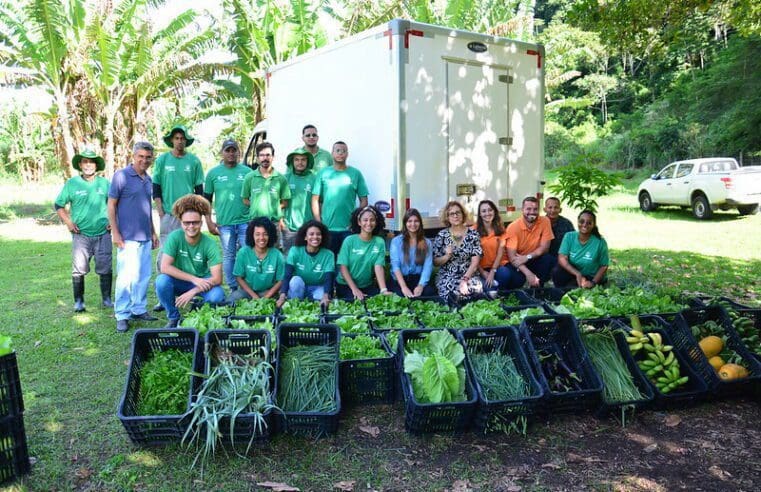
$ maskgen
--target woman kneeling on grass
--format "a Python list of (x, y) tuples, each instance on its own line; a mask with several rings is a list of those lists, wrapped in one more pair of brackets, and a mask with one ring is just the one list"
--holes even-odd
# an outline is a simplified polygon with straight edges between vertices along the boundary
[(246, 247), (241, 248), (237, 254), (233, 272), (239, 287), (229, 295), (228, 301), (232, 302), (242, 299), (274, 298), (280, 290), (284, 273), (284, 260), (281, 252), (274, 247), (278, 237), (275, 225), (269, 218), (259, 217), (252, 220), (248, 225), (246, 233)]
[(221, 303), (224, 299), (224, 293), (220, 285), (222, 281), (222, 258), (220, 248), (214, 240), (201, 233), (202, 217), (210, 215), (210, 204), (206, 199), (198, 195), (190, 194), (180, 198), (173, 204), (172, 213), (180, 222), (182, 228), (169, 234), (163, 248), (163, 254), (161, 262), (161, 272), (157, 277), (155, 283), (156, 292), (160, 302), (166, 311), (168, 320), (165, 328), (173, 328), (179, 326), (180, 314), (178, 308), (187, 305), (196, 296), (201, 296), (206, 303)]
[(312, 298), (325, 304), (329, 303), (335, 272), (335, 258), (333, 253), (328, 247), (330, 243), (329, 231), (325, 225), (314, 220), (310, 220), (302, 225), (296, 233), (294, 245), (289, 251), (285, 266), (285, 273), (280, 290), (280, 294), (277, 304), (282, 307), (287, 298), (294, 299)]
[[(378, 210), (373, 206), (367, 206), (352, 212), (350, 229), (354, 234), (346, 238), (340, 250), (337, 261), (339, 268), (339, 274), (336, 283), (336, 293), (337, 297), (349, 300), (356, 299), (361, 300), (368, 296), (380, 293), (385, 294), (390, 294), (386, 286), (385, 271), (385, 242), (381, 234), (385, 226), (385, 220)], [(377, 284), (376, 286), (373, 281), (373, 273)]]
[(607, 242), (602, 238), (596, 225), (596, 216), (591, 210), (583, 210), (578, 217), (578, 232), (569, 232), (563, 237), (558, 256), (558, 266), (553, 273), (553, 282), (556, 287), (577, 286), (583, 288), (591, 288), (598, 284), (606, 283), (605, 275), (609, 264), (609, 258)]
[(407, 297), (434, 296), (436, 291), (429, 283), (433, 267), (432, 250), (432, 244), (425, 236), (422, 224), (422, 217), (417, 209), (411, 208), (405, 214), (402, 221), (402, 233), (391, 240), (390, 247), (392, 289), (396, 294)]

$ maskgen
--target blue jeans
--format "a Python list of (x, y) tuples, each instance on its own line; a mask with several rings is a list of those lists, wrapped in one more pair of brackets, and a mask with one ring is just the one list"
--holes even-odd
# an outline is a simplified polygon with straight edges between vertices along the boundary
[(237, 282), (233, 273), (236, 256), (238, 249), (245, 246), (245, 240), (248, 223), (233, 225), (222, 225), (218, 226), (221, 245), (223, 256), (223, 271), (224, 279), (231, 291), (238, 288)]
[[(496, 289), (504, 290), (509, 288), (506, 286), (510, 283), (511, 272), (507, 265), (504, 265), (497, 268), (494, 275), (494, 279), (497, 283)], [(487, 287), (484, 282), (484, 291), (495, 290), (495, 286)], [(489, 273), (492, 269), (490, 268), (485, 270)]]
[[(550, 279), (551, 271), (556, 263), (556, 259), (550, 255), (546, 254), (528, 261), (525, 265), (528, 269), (538, 277), (540, 281), (540, 287), (544, 285)], [(503, 290), (517, 289), (522, 287), (526, 281), (525, 275), (511, 264), (508, 264), (509, 275), (505, 285), (500, 282), (500, 289)]]
[(151, 252), (152, 248), (151, 241), (137, 241), (125, 240), (123, 248), (117, 250), (115, 293), (114, 305), (116, 320), (122, 320), (129, 319), (132, 314), (139, 315), (146, 312), (147, 298), (147, 292), (151, 275)]
[(322, 285), (306, 285), (303, 279), (298, 276), (293, 276), (289, 282), (288, 297), (290, 299), (301, 299), (310, 298), (317, 301), (321, 301), (324, 294), (324, 289)]
[[(194, 288), (194, 284), (191, 282), (177, 279), (165, 274), (161, 274), (156, 277), (155, 285), (157, 296), (160, 302), (166, 310), (168, 320), (180, 319), (180, 314), (175, 304), (176, 297)], [(209, 291), (198, 294), (208, 303), (222, 303), (225, 298), (223, 289), (219, 286), (214, 286)]]

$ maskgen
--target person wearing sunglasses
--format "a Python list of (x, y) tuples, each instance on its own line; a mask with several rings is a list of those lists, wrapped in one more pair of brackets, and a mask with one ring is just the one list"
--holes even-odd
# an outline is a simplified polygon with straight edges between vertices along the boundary
[(155, 280), (155, 285), (157, 296), (167, 314), (167, 323), (164, 328), (171, 329), (179, 326), (180, 318), (179, 308), (186, 306), (197, 296), (201, 296), (206, 303), (220, 303), (224, 301), (224, 292), (221, 286), (222, 280), (222, 254), (216, 241), (201, 232), (203, 218), (211, 214), (211, 206), (207, 200), (201, 196), (190, 193), (180, 198), (173, 204), (172, 213), (180, 224), (181, 228), (170, 233), (164, 245), (164, 253), (161, 260), (161, 272)]
[(308, 152), (312, 155), (314, 163), (313, 171), (316, 175), (322, 169), (333, 166), (334, 161), (330, 152), (318, 146), (319, 137), (317, 129), (313, 124), (306, 124), (302, 130), (302, 140), (305, 145), (297, 149), (293, 152), (299, 153)]
[(609, 256), (607, 242), (601, 235), (597, 227), (595, 214), (589, 210), (583, 210), (578, 217), (578, 232), (569, 232), (564, 237), (559, 250), (558, 261), (558, 266), (553, 273), (553, 282), (556, 287), (576, 286), (582, 288), (590, 288), (606, 282), (606, 274), (609, 264)]
[(442, 210), (440, 220), (446, 227), (439, 232), (433, 242), (433, 263), (439, 268), (436, 278), (436, 286), (441, 297), (446, 298), (452, 295), (468, 295), (482, 290), (482, 284), (478, 272), (479, 263), (483, 252), (478, 233), (473, 229), (467, 226), (468, 217), (463, 205), (456, 201), (449, 201)]
[(275, 298), (280, 289), (285, 271), (285, 263), (282, 253), (275, 247), (277, 239), (277, 232), (275, 224), (269, 219), (265, 217), (258, 217), (249, 222), (246, 234), (246, 247), (241, 248), (238, 252), (233, 271), (239, 288), (228, 296), (228, 302), (234, 302), (241, 299)]

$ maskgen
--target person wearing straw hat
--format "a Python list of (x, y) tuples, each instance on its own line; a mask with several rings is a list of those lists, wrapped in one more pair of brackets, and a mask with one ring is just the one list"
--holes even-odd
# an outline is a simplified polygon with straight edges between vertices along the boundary
[[(153, 177), (153, 197), (160, 220), (159, 232), (160, 248), (156, 260), (157, 270), (160, 271), (161, 259), (163, 252), (163, 247), (170, 233), (181, 228), (179, 220), (172, 215), (172, 206), (178, 198), (192, 193), (203, 195), (204, 174), (199, 158), (186, 150), (195, 140), (184, 125), (176, 124), (163, 137), (163, 141), (172, 150), (159, 156), (155, 162)], [(214, 234), (219, 234), (209, 215), (206, 219), (210, 232)], [(164, 310), (160, 303), (154, 307), (154, 311)]]
[(103, 171), (105, 167), (104, 159), (91, 148), (85, 148), (73, 157), (71, 166), (81, 174), (66, 181), (54, 204), (56, 213), (72, 234), (72, 280), (75, 312), (84, 312), (85, 275), (90, 271), (90, 259), (95, 258), (95, 273), (99, 275), (102, 300), (102, 307), (113, 308), (111, 296), (112, 276), (112, 242), (107, 211), (107, 204), (109, 181), (96, 173)]

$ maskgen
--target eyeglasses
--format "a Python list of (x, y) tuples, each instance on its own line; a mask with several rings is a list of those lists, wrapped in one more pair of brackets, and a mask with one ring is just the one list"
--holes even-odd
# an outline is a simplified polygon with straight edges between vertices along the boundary
[(578, 223), (580, 225), (594, 225), (594, 221), (590, 220), (579, 220)]
[(196, 226), (200, 226), (201, 225), (201, 221), (182, 221), (182, 225), (186, 227)]
[(462, 215), (462, 212), (458, 210), (459, 211), (451, 211), (446, 214), (449, 216), (458, 216)]
[(336, 154), (343, 155), (341, 154), (346, 154), (348, 151), (344, 149), (336, 149), (332, 151)]
[(310, 138), (314, 138), (318, 137), (318, 134), (316, 133), (306, 133), (308, 134), (304, 134), (304, 136)]

